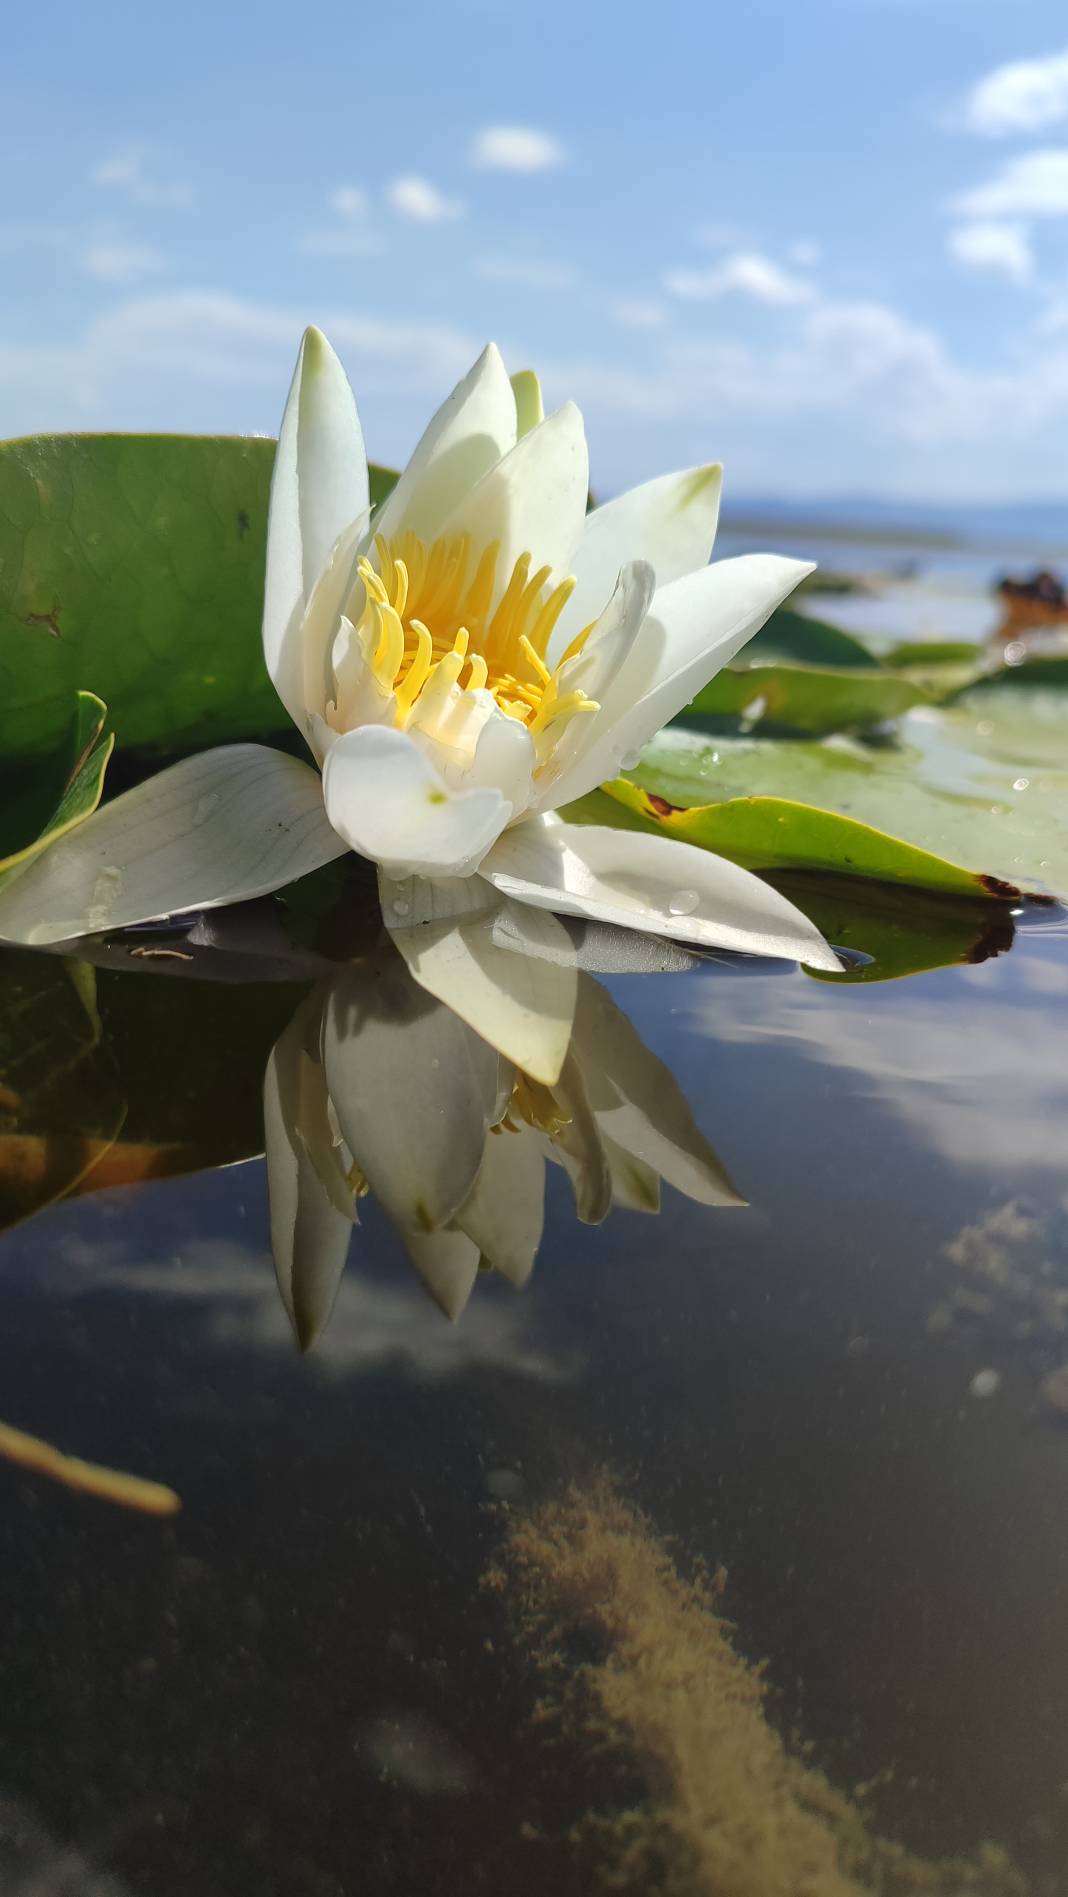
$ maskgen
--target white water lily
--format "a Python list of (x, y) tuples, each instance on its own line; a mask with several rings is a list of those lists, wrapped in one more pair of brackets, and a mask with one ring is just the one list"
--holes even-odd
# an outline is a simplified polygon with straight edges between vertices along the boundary
[[(719, 468), (711, 466), (659, 478), (587, 514), (588, 460), (581, 415), (571, 403), (544, 419), (535, 378), (510, 379), (491, 344), (433, 419), (388, 499), (371, 515), (366, 455), (352, 390), (323, 335), (306, 332), (280, 433), (270, 503), (263, 638), (267, 669), (319, 770), (258, 745), (233, 745), (185, 761), (117, 799), (56, 844), (0, 892), (0, 939), (41, 944), (264, 894), (351, 849), (381, 866), (384, 912), (418, 981), (425, 977), (411, 914), (432, 919), (410, 879), (426, 879), (449, 914), (485, 907), (495, 889), (536, 910), (594, 918), (695, 943), (781, 956), (837, 972), (839, 961), (804, 915), (761, 880), (710, 853), (669, 838), (562, 821), (556, 810), (612, 777), (750, 637), (811, 567), (769, 554), (708, 563), (718, 512)], [(430, 985), (471, 1021), (485, 1005), (486, 972), (464, 955), (437, 959)], [(567, 1034), (542, 1059), (504, 1034), (501, 1048), (550, 1083), (558, 1074)]]
[(659, 1211), (662, 1179), (699, 1204), (742, 1205), (668, 1069), (647, 1047), (602, 985), (569, 961), (577, 998), (570, 1044), (559, 1078), (551, 1088), (525, 1074), (413, 981), (401, 959), (387, 951), (341, 969), (309, 994), (271, 1052), (264, 1084), (264, 1124), (273, 1253), (281, 1295), (302, 1348), (308, 1348), (327, 1323), (346, 1262), (359, 1199), (368, 1191), (386, 1210), (427, 1290), (450, 1318), (460, 1315), (481, 1270), (491, 1268), (520, 1286), (532, 1269), (542, 1236), (546, 1161), (562, 1164), (571, 1179), (578, 1218), (599, 1224), (614, 1206), (648, 1213)]

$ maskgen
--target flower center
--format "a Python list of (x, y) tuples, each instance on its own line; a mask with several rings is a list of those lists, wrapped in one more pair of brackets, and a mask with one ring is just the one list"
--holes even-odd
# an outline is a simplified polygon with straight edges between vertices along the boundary
[(380, 688), (394, 697), (396, 724), (403, 729), (417, 712), (421, 724), (445, 709), (455, 688), (490, 691), (500, 711), (524, 724), (534, 737), (558, 729), (574, 716), (600, 709), (598, 703), (566, 685), (565, 667), (582, 651), (593, 625), (581, 630), (552, 670), (545, 659), (551, 635), (576, 583), (571, 577), (550, 585), (550, 567), (531, 572), (532, 555), (521, 554), (494, 608), (500, 545), (494, 541), (474, 562), (468, 534), (440, 537), (428, 546), (409, 531), (391, 539), (376, 538), (377, 569), (367, 557), (356, 565), (366, 598), (355, 632)]

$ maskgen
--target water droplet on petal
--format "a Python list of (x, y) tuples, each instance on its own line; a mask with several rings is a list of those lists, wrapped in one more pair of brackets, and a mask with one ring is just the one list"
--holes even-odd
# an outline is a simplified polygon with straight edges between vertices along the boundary
[(405, 899), (401, 897), (395, 897), (392, 901), (392, 909), (394, 913), (400, 916), (406, 916), (410, 911), (410, 903)]
[(91, 933), (104, 929), (107, 925), (114, 905), (123, 890), (123, 878), (121, 870), (116, 866), (105, 866), (98, 874), (92, 887), (87, 914), (87, 930)]
[(698, 891), (691, 889), (683, 889), (674, 893), (668, 901), (668, 913), (677, 916), (684, 916), (693, 913), (698, 906), (700, 898)]
[(640, 764), (642, 752), (640, 747), (627, 752), (620, 758), (620, 770), (630, 770), (635, 768)]
[(1029, 787), (1030, 781), (1027, 777), (1018, 777), (1013, 784), (1014, 791), (1022, 791)]

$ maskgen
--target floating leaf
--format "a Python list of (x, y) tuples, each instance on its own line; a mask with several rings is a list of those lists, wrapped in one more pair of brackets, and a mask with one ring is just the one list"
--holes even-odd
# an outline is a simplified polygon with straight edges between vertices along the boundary
[[(757, 795), (686, 807), (648, 786), (663, 779), (653, 766), (641, 771), (641, 783), (621, 778), (604, 787), (605, 793), (639, 820), (639, 827), (704, 847), (754, 870), (804, 869), (843, 874), (974, 898), (1009, 897), (1016, 893), (1012, 886), (977, 874), (889, 834), (844, 815), (780, 797)], [(570, 820), (612, 821), (586, 800), (566, 812)]]
[[(51, 750), (61, 744), (73, 694), (89, 684), (106, 699), (125, 747), (181, 748), (257, 736), (287, 723), (263, 665), (260, 638), (267, 502), (275, 443), (263, 439), (77, 434), (34, 437), (0, 444), (0, 755), (13, 759)], [(372, 469), (372, 498), (380, 501), (397, 477)]]
[(699, 720), (715, 728), (732, 729), (758, 723), (766, 729), (817, 734), (866, 728), (895, 719), (917, 704), (933, 702), (927, 690), (917, 682), (873, 669), (836, 669), (769, 664), (742, 670), (723, 670), (701, 691), (683, 713), (684, 720)]
[(762, 663), (777, 659), (809, 665), (877, 670), (879, 662), (861, 641), (852, 634), (824, 619), (785, 606), (776, 610), (745, 648), (746, 654)]
[(34, 840), (0, 860), (0, 888), (61, 837), (87, 818), (97, 808), (102, 794), (105, 771), (114, 746), (114, 734), (103, 732), (108, 708), (94, 694), (82, 691), (77, 694), (72, 765), (60, 798), (51, 816)]

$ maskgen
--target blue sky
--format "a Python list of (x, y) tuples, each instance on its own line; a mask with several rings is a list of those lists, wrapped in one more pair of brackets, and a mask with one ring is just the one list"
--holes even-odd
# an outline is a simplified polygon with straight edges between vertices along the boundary
[(574, 395), (586, 413), (597, 487), (604, 493), (668, 467), (722, 457), (730, 496), (866, 493), (923, 499), (1068, 497), (1068, 21), (1056, 0), (698, 0), (637, 6), (593, 0), (479, 0), (391, 7), (187, 2), (179, 9), (41, 2), (7, 28), (9, 82), (0, 134), (0, 436), (62, 427), (275, 431), (302, 324), (321, 322), (351, 370), (373, 456), (394, 461), (406, 454), (431, 409), (491, 335), (514, 366), (539, 366), (551, 400)]

